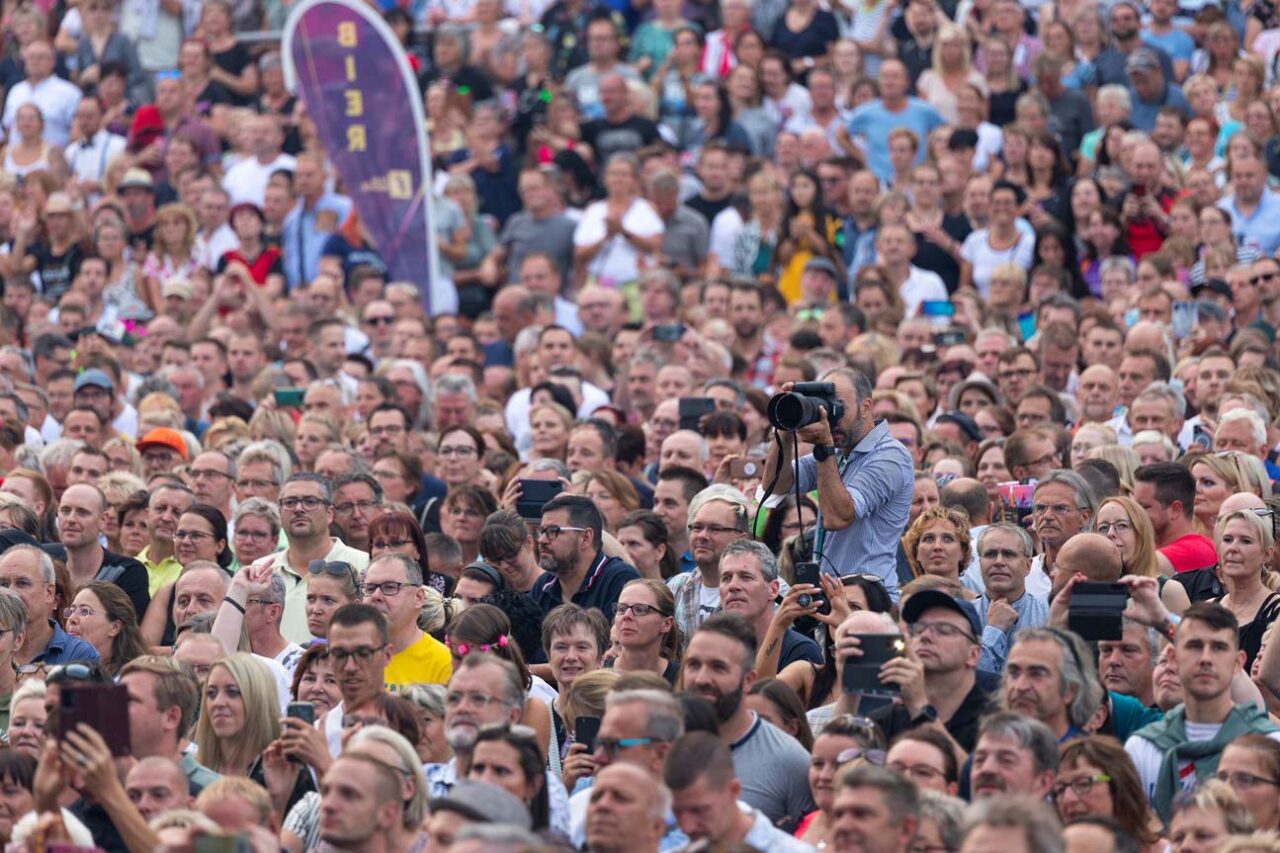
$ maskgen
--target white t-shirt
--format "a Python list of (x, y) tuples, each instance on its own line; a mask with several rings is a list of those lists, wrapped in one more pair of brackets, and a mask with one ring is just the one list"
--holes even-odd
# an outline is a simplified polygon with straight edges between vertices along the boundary
[[(1164, 754), (1148, 740), (1135, 735), (1129, 737), (1125, 744), (1125, 749), (1133, 761), (1145, 792), (1149, 800), (1153, 798)], [(1185, 721), (1185, 729), (1188, 742), (1198, 742), (1212, 740), (1221, 728), (1221, 724), (1208, 724)], [(1195, 772), (1189, 772), (1184, 777), (1180, 771), (1181, 790), (1187, 792), (1194, 790), (1198, 783)], [(1269, 738), (1280, 742), (1280, 731), (1267, 734)], [(1192, 762), (1188, 761), (1179, 766), (1179, 771)]]
[(924, 301), (947, 301), (949, 297), (944, 283), (937, 274), (911, 265), (909, 276), (898, 289), (904, 304), (905, 317), (914, 317), (920, 304)]
[(1034, 259), (1035, 236), (1019, 227), (1017, 241), (1009, 249), (998, 251), (990, 246), (988, 229), (984, 228), (973, 232), (965, 239), (961, 249), (961, 256), (971, 264), (973, 283), (984, 300), (989, 297), (989, 282), (993, 270), (1006, 262), (1013, 262), (1025, 270), (1030, 270)]
[(243, 202), (251, 202), (260, 207), (263, 205), (266, 186), (271, 175), (276, 171), (283, 169), (292, 171), (296, 166), (296, 160), (293, 156), (281, 153), (271, 163), (263, 164), (255, 157), (248, 157), (238, 162), (226, 172), (223, 182), (223, 187), (230, 197), (230, 204), (234, 205)]
[(699, 591), (698, 600), (700, 617), (704, 619), (708, 617), (718, 609), (720, 605), (720, 591), (718, 586), (714, 587), (709, 587), (699, 582)]
[(737, 237), (745, 223), (737, 208), (731, 204), (714, 217), (710, 230), (708, 255), (715, 258), (718, 264), (723, 268), (731, 268), (734, 260), (734, 247)]
[[(601, 201), (588, 206), (575, 230), (573, 243), (577, 247), (593, 245), (605, 239), (604, 245), (587, 266), (588, 275), (594, 277), (602, 287), (616, 289), (639, 278), (641, 253), (632, 243), (621, 234), (606, 239), (607, 202)], [(660, 236), (664, 231), (664, 223), (647, 200), (637, 198), (622, 218), (622, 225), (628, 232), (643, 237)]]

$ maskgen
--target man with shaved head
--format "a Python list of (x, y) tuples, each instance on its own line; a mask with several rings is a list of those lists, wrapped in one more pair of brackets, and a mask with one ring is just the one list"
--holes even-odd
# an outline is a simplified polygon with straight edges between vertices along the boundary
[(187, 778), (178, 764), (170, 758), (158, 756), (150, 756), (141, 759), (129, 771), (125, 780), (125, 790), (129, 798), (145, 819), (149, 821), (161, 813), (173, 809), (188, 808), (192, 800)]
[(70, 485), (64, 493), (57, 509), (59, 538), (65, 554), (56, 555), (64, 559), (75, 588), (80, 588), (94, 580), (112, 581), (129, 596), (137, 614), (144, 614), (150, 600), (148, 570), (134, 558), (109, 552), (99, 542), (110, 507), (103, 492), (92, 484)]
[(1089, 582), (1116, 582), (1124, 572), (1120, 552), (1113, 542), (1106, 537), (1095, 533), (1078, 533), (1067, 540), (1058, 553), (1053, 580), (1055, 593), (1069, 580), (1077, 575), (1083, 575)]
[(1080, 374), (1075, 392), (1075, 397), (1081, 413), (1081, 423), (1095, 422), (1104, 423), (1114, 417), (1118, 399), (1119, 381), (1115, 371), (1106, 365), (1094, 364), (1087, 368)]
[(691, 430), (677, 430), (665, 439), (662, 443), (659, 455), (658, 468), (659, 473), (667, 467), (679, 466), (702, 471), (706, 464), (708, 452), (706, 441), (700, 434)]

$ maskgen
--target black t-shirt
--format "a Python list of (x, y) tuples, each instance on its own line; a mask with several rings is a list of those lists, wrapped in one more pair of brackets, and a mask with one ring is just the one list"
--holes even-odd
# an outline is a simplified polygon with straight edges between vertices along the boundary
[(634, 152), (645, 146), (658, 141), (661, 137), (654, 122), (639, 116), (634, 116), (616, 125), (605, 118), (589, 122), (582, 127), (582, 137), (592, 148), (595, 153), (600, 176), (603, 177), (605, 165), (613, 154), (621, 152)]
[[(238, 77), (253, 61), (252, 57), (244, 45), (238, 43), (224, 51), (212, 55), (213, 62), (216, 66), (230, 74)], [(240, 97), (219, 84), (219, 88), (232, 100), (226, 102), (238, 105), (248, 105), (252, 99)]]
[[(463, 66), (455, 72), (446, 72), (434, 67), (423, 73), (419, 78), (420, 87), (424, 93), (430, 85), (441, 79), (447, 80), (458, 90), (458, 94), (469, 94), (473, 104), (492, 99), (494, 95), (492, 86), (487, 76), (481, 71), (471, 66)], [(465, 87), (466, 93), (462, 92)]]
[[(959, 284), (960, 270), (958, 262), (940, 246), (927, 239), (922, 233), (916, 232), (917, 250), (911, 262), (915, 266), (939, 274), (950, 293), (954, 293)], [(971, 230), (967, 218), (962, 215), (956, 216), (944, 215), (941, 226), (942, 230), (958, 243), (963, 243)]]
[(35, 259), (35, 271), (40, 277), (42, 294), (56, 301), (71, 287), (72, 282), (77, 274), (83, 253), (79, 245), (74, 244), (63, 254), (55, 254), (50, 245), (43, 243), (35, 243), (28, 247), (27, 255)]
[(130, 246), (138, 257), (145, 257), (146, 253), (150, 251), (152, 247), (155, 229), (154, 223), (143, 229), (135, 231), (131, 230), (129, 234), (129, 242)]
[(719, 200), (709, 200), (702, 193), (685, 202), (685, 205), (701, 214), (709, 224), (713, 222), (716, 216), (731, 204), (732, 198), (731, 194)]

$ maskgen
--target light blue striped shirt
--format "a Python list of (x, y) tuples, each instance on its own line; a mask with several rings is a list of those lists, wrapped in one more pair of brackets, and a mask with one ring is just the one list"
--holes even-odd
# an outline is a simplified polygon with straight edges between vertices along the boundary
[[(914, 484), (914, 471), (910, 455), (904, 446), (889, 434), (887, 421), (879, 421), (841, 464), (841, 477), (854, 503), (855, 519), (847, 528), (825, 533), (824, 541), (824, 568), (833, 568), (838, 575), (869, 574), (879, 576), (894, 602), (898, 599), (896, 558), (898, 543), (907, 526)], [(803, 493), (817, 488), (817, 463), (811, 454), (799, 459), (799, 488)], [(822, 515), (820, 507), (817, 524), (821, 529)]]
[(1045, 601), (1027, 591), (1020, 598), (1010, 603), (1018, 615), (1017, 620), (1006, 632), (986, 623), (990, 600), (984, 595), (978, 597), (973, 603), (983, 627), (981, 638), (981, 656), (977, 668), (998, 673), (1003, 672), (1009, 649), (1017, 632), (1024, 628), (1042, 627), (1048, 623), (1048, 606)]

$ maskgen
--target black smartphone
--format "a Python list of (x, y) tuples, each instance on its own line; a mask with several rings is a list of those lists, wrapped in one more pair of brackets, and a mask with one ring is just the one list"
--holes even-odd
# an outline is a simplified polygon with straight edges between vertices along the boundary
[(595, 752), (597, 738), (601, 723), (601, 717), (589, 715), (582, 715), (575, 718), (574, 731), (574, 742), (584, 744), (587, 754), (591, 754)]
[(1072, 586), (1068, 617), (1068, 628), (1087, 641), (1109, 640), (1114, 641), (1121, 640), (1123, 635), (1123, 613), (1128, 601), (1128, 590), (1123, 584), (1114, 583), (1080, 582)]
[(315, 709), (313, 704), (309, 702), (295, 701), (288, 704), (286, 712), (287, 717), (299, 719), (310, 725), (314, 725), (315, 721)]
[(678, 405), (679, 429), (697, 431), (701, 418), (715, 411), (716, 407), (715, 400), (711, 398), (699, 397), (692, 398), (679, 398)]
[(274, 392), (274, 398), (277, 406), (284, 408), (301, 408), (303, 404), (306, 389), (298, 387), (287, 387), (285, 388), (277, 388)]
[(521, 518), (526, 520), (537, 521), (541, 519), (543, 506), (549, 501), (563, 491), (565, 485), (559, 480), (545, 480), (519, 479), (521, 490), (521, 495), (517, 500), (516, 509)]
[(676, 343), (680, 341), (684, 334), (685, 328), (682, 324), (677, 323), (675, 324), (661, 324), (653, 327), (653, 337), (654, 341), (666, 343)]
[(881, 683), (878, 672), (888, 660), (905, 655), (905, 641), (900, 634), (856, 634), (863, 654), (860, 658), (846, 657), (843, 667), (842, 688), (845, 693), (885, 696), (896, 696), (901, 692), (899, 687)]
[(816, 587), (818, 591), (811, 593), (802, 593), (798, 598), (798, 603), (802, 606), (807, 607), (815, 603), (819, 604), (818, 612), (825, 615), (831, 613), (831, 605), (822, 589), (820, 578), (820, 564), (816, 562), (797, 562), (794, 566), (793, 578), (796, 585), (807, 584)]
[(957, 346), (965, 343), (965, 333), (961, 330), (953, 329), (942, 331), (934, 334), (933, 338), (935, 347), (948, 347)]
[(128, 714), (122, 711), (128, 707), (128, 691), (123, 685), (109, 684), (63, 684), (59, 688), (58, 718), (55, 730), (57, 738), (61, 740), (81, 722), (96, 730), (110, 748), (112, 755), (117, 757), (131, 755), (131, 742)]

